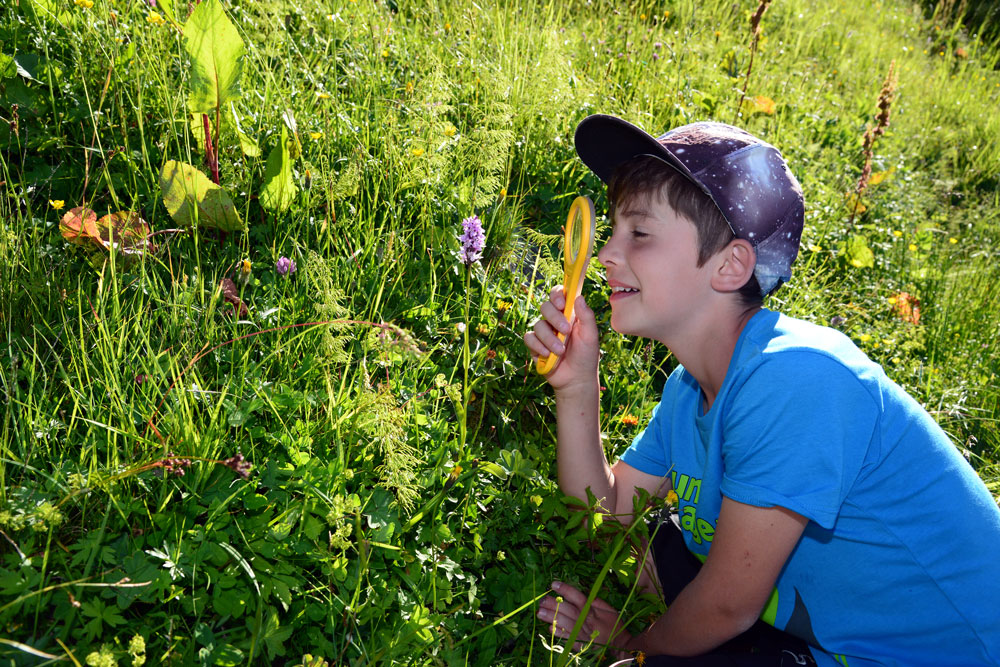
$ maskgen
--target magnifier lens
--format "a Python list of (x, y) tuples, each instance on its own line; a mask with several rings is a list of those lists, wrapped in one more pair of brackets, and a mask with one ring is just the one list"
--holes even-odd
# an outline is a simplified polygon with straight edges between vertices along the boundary
[(570, 236), (570, 248), (568, 249), (570, 260), (574, 262), (580, 251), (583, 239), (582, 226), (583, 223), (581, 210), (577, 208), (571, 223)]

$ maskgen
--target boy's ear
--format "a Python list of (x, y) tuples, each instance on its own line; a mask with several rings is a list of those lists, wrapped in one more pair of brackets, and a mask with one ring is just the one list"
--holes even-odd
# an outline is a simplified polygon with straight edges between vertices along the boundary
[(712, 275), (711, 286), (716, 290), (722, 292), (734, 292), (743, 287), (753, 274), (756, 263), (756, 253), (751, 243), (743, 239), (735, 239), (719, 252), (716, 263), (716, 269)]

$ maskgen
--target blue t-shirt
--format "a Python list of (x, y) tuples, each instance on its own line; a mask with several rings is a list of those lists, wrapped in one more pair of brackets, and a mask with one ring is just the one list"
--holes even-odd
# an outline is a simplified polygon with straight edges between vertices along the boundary
[(704, 558), (709, 552), (723, 496), (753, 506), (789, 508), (810, 520), (783, 569), (762, 619), (811, 643), (818, 665), (1000, 665), (1000, 510), (986, 487), (929, 414), (841, 333), (765, 310), (754, 315), (740, 335), (719, 394), (706, 414), (697, 381), (681, 367), (670, 375), (650, 423), (621, 458), (646, 474), (670, 475), (679, 500), (680, 519), (688, 549)]

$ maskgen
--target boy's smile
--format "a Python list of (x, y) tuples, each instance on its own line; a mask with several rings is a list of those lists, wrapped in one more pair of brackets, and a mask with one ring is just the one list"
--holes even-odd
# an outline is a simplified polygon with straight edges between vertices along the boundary
[(698, 235), (695, 225), (675, 212), (663, 197), (654, 194), (636, 198), (617, 208), (612, 236), (598, 253), (598, 259), (605, 268), (611, 289), (612, 327), (618, 332), (655, 339), (668, 344), (686, 326), (692, 324), (699, 307), (703, 307), (711, 289), (709, 281), (709, 263), (698, 267)]

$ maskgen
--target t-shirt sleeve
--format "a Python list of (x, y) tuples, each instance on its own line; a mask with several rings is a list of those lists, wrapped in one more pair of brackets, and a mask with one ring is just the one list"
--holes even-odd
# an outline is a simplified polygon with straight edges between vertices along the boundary
[(725, 436), (723, 447), (724, 472), (721, 490), (725, 496), (742, 503), (763, 507), (780, 506), (801, 514), (826, 529), (832, 529), (846, 494), (857, 477), (873, 437), (880, 412), (878, 403), (853, 373), (836, 360), (814, 351), (782, 353), (761, 363), (747, 378), (724, 418)]

